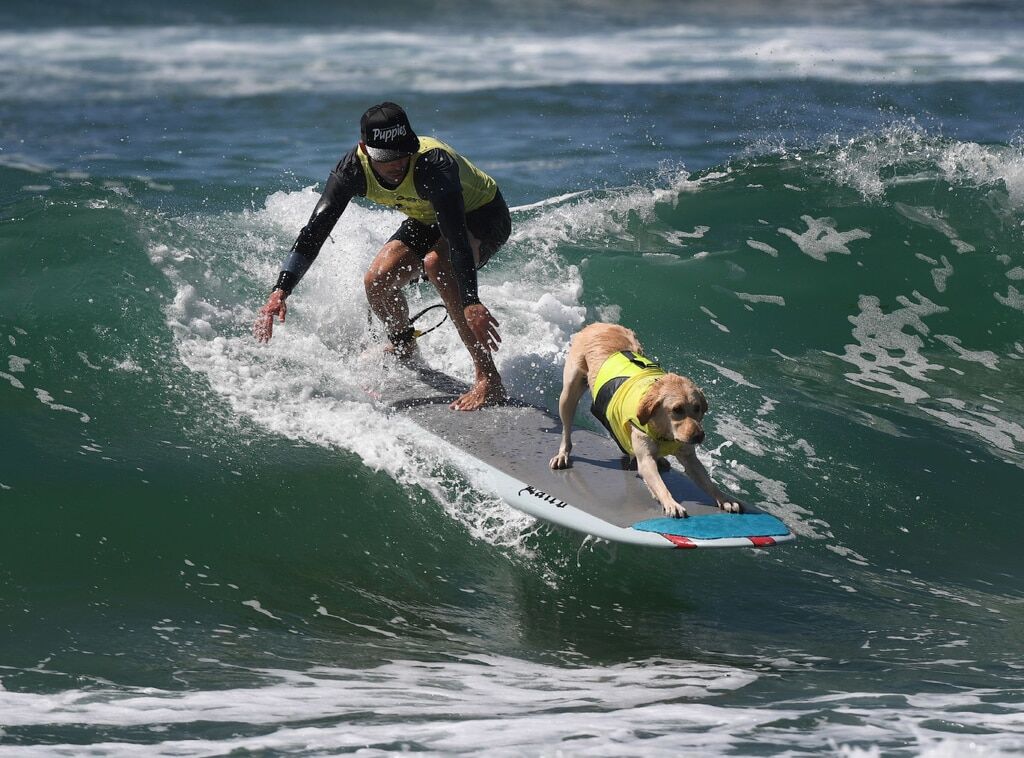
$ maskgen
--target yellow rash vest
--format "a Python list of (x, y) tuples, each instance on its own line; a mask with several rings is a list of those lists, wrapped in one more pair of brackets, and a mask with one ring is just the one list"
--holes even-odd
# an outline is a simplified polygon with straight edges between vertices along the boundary
[(659, 457), (675, 454), (682, 445), (678, 441), (661, 439), (646, 425), (640, 423), (637, 417), (640, 401), (653, 383), (666, 374), (659, 365), (640, 354), (629, 351), (621, 351), (611, 355), (599, 369), (592, 392), (594, 400), (590, 411), (609, 431), (622, 451), (629, 457), (635, 456), (631, 440), (631, 427), (635, 427), (657, 443)]
[(381, 185), (371, 168), (368, 156), (361, 150), (356, 151), (366, 178), (366, 198), (375, 203), (395, 208), (413, 219), (429, 225), (437, 224), (437, 218), (431, 201), (419, 196), (415, 184), (415, 167), (418, 158), (430, 150), (441, 149), (450, 155), (457, 162), (465, 209), (467, 213), (477, 209), (494, 199), (497, 193), (497, 184), (490, 176), (483, 172), (445, 143), (430, 137), (419, 137), (419, 151), (411, 156), (407, 172), (401, 183), (395, 189), (389, 189)]

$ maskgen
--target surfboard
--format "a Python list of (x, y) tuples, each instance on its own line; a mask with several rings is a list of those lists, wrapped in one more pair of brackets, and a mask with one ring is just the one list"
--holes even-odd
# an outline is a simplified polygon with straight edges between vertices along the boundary
[(725, 513), (681, 471), (674, 467), (661, 473), (672, 495), (687, 508), (688, 518), (666, 518), (659, 504), (654, 500), (636, 471), (627, 468), (625, 457), (608, 435), (575, 427), (571, 468), (553, 471), (548, 463), (559, 447), (561, 427), (558, 417), (545, 409), (519, 402), (468, 412), (452, 411), (448, 404), (468, 389), (467, 385), (443, 373), (421, 366), (409, 370), (410, 382), (398, 390), (391, 386), (385, 405), (411, 420), (423, 432), (455, 447), (475, 459), (487, 487), (513, 507), (544, 521), (614, 542), (654, 547), (692, 549), (698, 548), (767, 547), (794, 540), (794, 535), (782, 520), (750, 504), (742, 514)]

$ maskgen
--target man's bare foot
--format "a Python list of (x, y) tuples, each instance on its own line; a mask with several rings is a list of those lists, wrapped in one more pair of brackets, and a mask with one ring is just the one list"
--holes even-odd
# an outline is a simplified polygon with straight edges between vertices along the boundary
[(501, 404), (507, 401), (508, 397), (500, 381), (492, 381), (486, 378), (478, 380), (470, 390), (453, 402), (449, 407), (454, 410), (474, 411), (486, 406)]

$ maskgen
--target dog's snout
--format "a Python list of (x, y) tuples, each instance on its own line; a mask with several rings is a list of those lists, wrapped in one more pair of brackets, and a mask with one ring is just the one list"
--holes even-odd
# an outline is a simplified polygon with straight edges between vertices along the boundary
[(681, 426), (677, 428), (676, 435), (676, 439), (682, 442), (693, 445), (699, 445), (705, 440), (705, 434), (703, 428), (695, 419), (686, 419)]

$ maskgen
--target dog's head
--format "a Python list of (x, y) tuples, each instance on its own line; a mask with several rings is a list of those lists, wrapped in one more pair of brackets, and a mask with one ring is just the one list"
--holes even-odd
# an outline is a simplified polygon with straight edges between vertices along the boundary
[(641, 400), (637, 415), (638, 421), (644, 425), (650, 424), (651, 429), (662, 439), (672, 439), (685, 444), (697, 445), (703, 442), (705, 436), (701, 422), (708, 409), (707, 401), (702, 391), (688, 378), (675, 374), (669, 373), (659, 379), (650, 387)]

